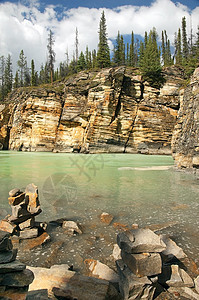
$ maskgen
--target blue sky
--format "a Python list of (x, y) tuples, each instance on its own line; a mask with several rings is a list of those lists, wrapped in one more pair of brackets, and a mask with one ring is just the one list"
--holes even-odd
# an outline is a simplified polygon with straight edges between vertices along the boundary
[(60, 1), (50, 0), (28, 0), (14, 1), (16, 0), (4, 1), (0, 0), (0, 55), (4, 55), (11, 54), (13, 58), (13, 67), (16, 68), (16, 62), (22, 48), (29, 62), (33, 58), (38, 69), (42, 63), (46, 61), (47, 55), (47, 51), (46, 47), (49, 29), (54, 32), (55, 40), (56, 64), (66, 59), (65, 53), (67, 49), (71, 59), (74, 51), (76, 27), (78, 29), (79, 43), (79, 51), (85, 51), (87, 45), (90, 50), (97, 49), (98, 41), (98, 28), (102, 10), (104, 10), (106, 18), (110, 49), (113, 49), (113, 42), (117, 35), (118, 31), (126, 37), (130, 36), (131, 32), (140, 37), (144, 36), (145, 31), (149, 32), (154, 26), (160, 38), (162, 30), (166, 30), (172, 45), (175, 33), (181, 26), (182, 17), (186, 16), (187, 24), (187, 34), (189, 35), (192, 27), (194, 35), (199, 25), (199, 0), (181, 0), (177, 1), (171, 0), (126, 0), (122, 1), (104, 0), (95, 1), (85, 0), (75, 0), (71, 1), (67, 0)]

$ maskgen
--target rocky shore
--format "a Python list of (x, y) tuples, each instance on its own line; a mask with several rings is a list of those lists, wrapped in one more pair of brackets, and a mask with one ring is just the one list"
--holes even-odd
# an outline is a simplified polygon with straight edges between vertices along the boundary
[[(111, 256), (108, 264), (97, 259), (91, 255), (83, 260), (85, 271), (80, 271), (71, 264), (65, 262), (60, 263), (57, 255), (61, 248), (65, 252), (64, 241), (66, 236), (75, 242), (84, 237), (84, 226), (72, 220), (60, 219), (49, 222), (37, 222), (35, 218), (41, 211), (37, 186), (29, 183), (24, 192), (19, 189), (14, 189), (10, 191), (8, 200), (11, 207), (12, 214), (4, 218), (0, 223), (0, 299), (79, 299), (83, 300), (92, 299), (111, 299), (115, 300), (138, 299), (199, 299), (199, 271), (193, 260), (186, 255), (182, 249), (167, 235), (158, 233), (162, 229), (175, 224), (166, 224), (149, 228), (140, 228), (136, 223), (129, 228), (123, 224), (114, 222), (114, 217), (105, 211), (99, 215), (99, 221), (107, 228), (112, 225), (117, 229), (117, 233)], [(48, 247), (51, 255), (45, 260), (45, 266), (37, 266), (37, 262), (31, 257), (39, 249), (39, 255), (44, 257)], [(56, 228), (60, 229), (62, 240), (56, 241), (52, 233)], [(96, 240), (100, 249), (103, 243), (94, 236), (89, 237)], [(25, 253), (29, 253), (27, 261), (22, 263), (18, 260), (24, 260)], [(75, 246), (71, 251), (76, 252)]]

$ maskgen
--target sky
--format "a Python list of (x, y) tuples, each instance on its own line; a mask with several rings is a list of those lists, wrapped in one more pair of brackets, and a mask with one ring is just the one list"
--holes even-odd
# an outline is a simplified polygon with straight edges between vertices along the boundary
[(23, 49), (29, 65), (32, 58), (35, 60), (37, 70), (47, 59), (47, 40), (50, 28), (53, 31), (55, 40), (54, 49), (56, 53), (56, 64), (58, 64), (66, 59), (66, 54), (67, 48), (71, 59), (75, 48), (75, 31), (78, 30), (79, 50), (84, 52), (87, 45), (90, 50), (97, 49), (98, 41), (98, 31), (101, 14), (104, 9), (110, 48), (113, 49), (113, 43), (117, 35), (118, 31), (127, 39), (133, 30), (134, 34), (140, 37), (144, 36), (145, 31), (149, 32), (155, 26), (160, 40), (162, 30), (166, 30), (172, 45), (174, 41), (174, 34), (181, 26), (182, 17), (186, 16), (187, 26), (187, 32), (189, 36), (192, 27), (194, 33), (196, 33), (199, 22), (199, 0), (181, 0), (177, 1), (171, 0), (128, 0), (124, 1), (120, 0), (100, 0), (96, 1), (86, 0), (27, 0), (15, 1), (17, 0), (4, 1), (0, 0), (0, 56), (11, 54), (13, 62), (13, 69), (15, 70), (20, 51)]

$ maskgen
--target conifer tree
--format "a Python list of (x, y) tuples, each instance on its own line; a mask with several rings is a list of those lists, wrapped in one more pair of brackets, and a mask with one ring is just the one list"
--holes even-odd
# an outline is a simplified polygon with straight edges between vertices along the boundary
[(184, 16), (182, 19), (182, 52), (183, 60), (184, 64), (186, 64), (186, 60), (188, 59), (189, 54), (189, 50), (187, 38), (186, 27), (186, 19)]
[(49, 32), (47, 48), (48, 50), (48, 65), (50, 73), (50, 77), (51, 83), (52, 85), (54, 73), (55, 54), (55, 52), (53, 48), (55, 40), (54, 42), (54, 39), (53, 32), (50, 30)]
[(31, 61), (31, 86), (35, 86), (36, 84), (36, 77), (35, 66), (33, 58)]
[(135, 51), (134, 38), (134, 34), (132, 30), (131, 37), (130, 52), (130, 66), (135, 67)]
[(25, 84), (25, 76), (27, 65), (27, 61), (23, 50), (21, 50), (19, 57), (19, 59), (17, 63), (19, 68), (19, 75), (20, 81), (20, 85), (22, 88)]
[(107, 29), (105, 15), (104, 11), (103, 10), (101, 17), (99, 27), (99, 39), (97, 57), (97, 62), (99, 67), (102, 68), (110, 66), (110, 52), (108, 44), (107, 31)]
[(10, 91), (11, 93), (12, 87), (13, 76), (12, 71), (12, 65), (11, 56), (12, 55), (8, 54), (5, 65), (5, 83), (4, 81), (5, 87), (5, 95), (7, 95)]
[(178, 65), (182, 65), (182, 53), (181, 38), (181, 31), (179, 27), (178, 32), (178, 33), (176, 37), (175, 38), (175, 59), (176, 59), (175, 63)]
[(0, 58), (0, 100), (3, 100), (5, 97), (5, 58), (6, 57), (2, 56)]
[(20, 86), (19, 79), (19, 75), (17, 70), (15, 75), (14, 82), (14, 88), (18, 88)]
[(80, 71), (85, 70), (86, 66), (86, 63), (84, 55), (82, 51), (81, 51), (77, 64), (77, 70)]

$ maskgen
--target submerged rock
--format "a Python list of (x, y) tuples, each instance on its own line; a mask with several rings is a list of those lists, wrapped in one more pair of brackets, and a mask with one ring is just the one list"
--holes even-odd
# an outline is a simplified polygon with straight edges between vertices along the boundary
[(101, 212), (100, 218), (101, 222), (106, 224), (109, 225), (110, 225), (110, 224), (112, 221), (114, 217), (110, 214), (109, 213), (103, 212), (102, 214)]
[(70, 234), (74, 234), (79, 233), (77, 234), (82, 234), (82, 230), (81, 230), (79, 225), (76, 222), (72, 221), (63, 221), (62, 228), (65, 229), (65, 232)]

